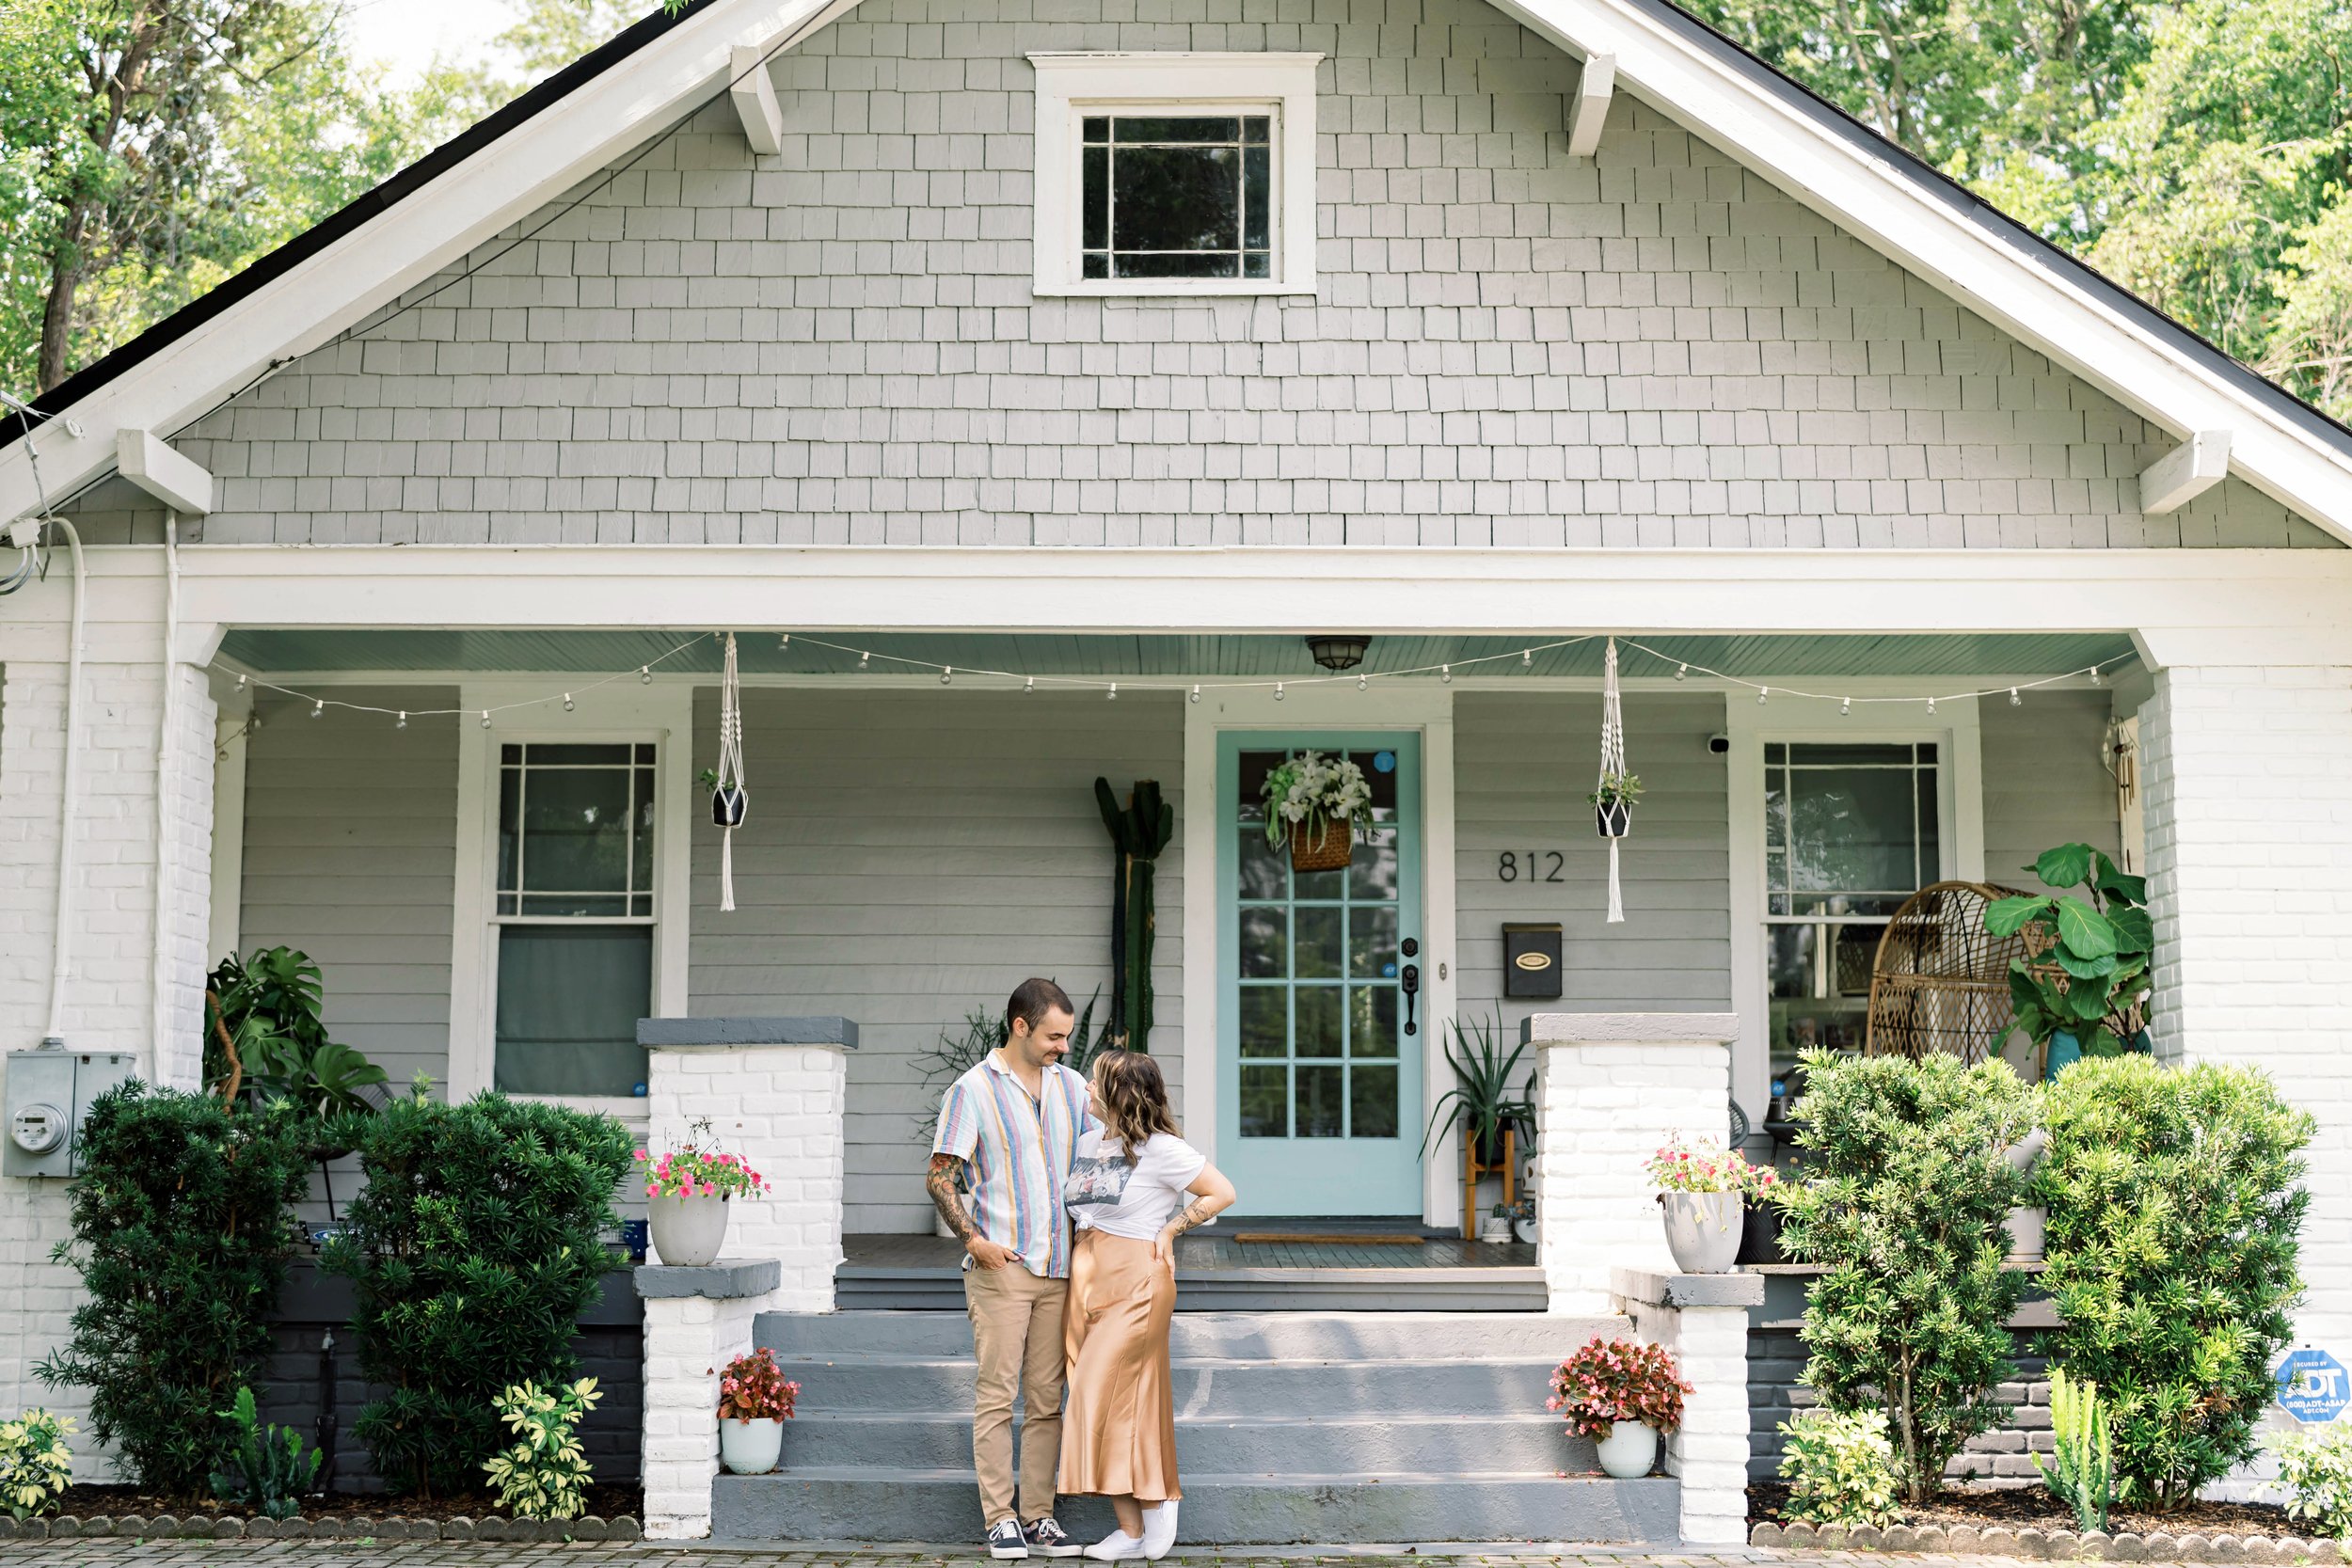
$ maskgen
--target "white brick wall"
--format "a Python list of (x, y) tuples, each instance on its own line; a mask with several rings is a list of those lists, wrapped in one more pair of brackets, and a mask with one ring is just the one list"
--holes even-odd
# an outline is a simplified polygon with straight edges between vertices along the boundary
[(2320, 1127), (2308, 1156), (2312, 1203), (2303, 1230), (2301, 1262), (2309, 1297), (2297, 1319), (2298, 1338), (2352, 1358), (2352, 668), (2172, 668), (2158, 673), (2154, 700), (2141, 708), (2151, 905), (2158, 934), (2153, 1032), (2162, 1057), (2247, 1063), (2268, 1070), (2289, 1101), (2311, 1111)]
[(1725, 1014), (1549, 1014), (1530, 1019), (1530, 1037), (1537, 1048), (1538, 1160), (1536, 1173), (1539, 1261), (1546, 1274), (1551, 1313), (1578, 1315), (1613, 1311), (1608, 1281), (1612, 1268), (1673, 1274), (1661, 1212), (1643, 1163), (1676, 1134), (1723, 1140), (1728, 1132), (1729, 1044), (1737, 1021)]
[(719, 1469), (718, 1371), (727, 1361), (753, 1349), (754, 1321), (762, 1305), (755, 1299), (654, 1298), (644, 1301), (644, 1402), (642, 1465), (645, 1534), (652, 1539), (694, 1539), (710, 1534), (712, 1485)]
[(1675, 1307), (1650, 1304), (1620, 1303), (1633, 1323), (1636, 1338), (1668, 1348), (1693, 1391), (1686, 1397), (1683, 1422), (1665, 1441), (1665, 1469), (1680, 1481), (1680, 1539), (1685, 1546), (1742, 1545), (1746, 1541), (1746, 1494), (1751, 1430), (1746, 1355), (1749, 1314), (1745, 1307)]
[(651, 1052), (648, 1085), (651, 1148), (660, 1150), (683, 1141), (692, 1121), (707, 1117), (723, 1146), (741, 1153), (771, 1184), (768, 1198), (734, 1201), (723, 1256), (728, 1259), (775, 1259), (783, 1267), (781, 1287), (759, 1308), (799, 1312), (826, 1312), (834, 1307), (834, 1272), (842, 1259), (845, 1052), (837, 1046), (796, 1045), (656, 1049)]

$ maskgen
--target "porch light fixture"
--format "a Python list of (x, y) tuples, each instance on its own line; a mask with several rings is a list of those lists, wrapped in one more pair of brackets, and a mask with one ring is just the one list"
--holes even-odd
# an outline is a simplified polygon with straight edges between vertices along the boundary
[(1347, 671), (1360, 664), (1368, 649), (1371, 638), (1359, 635), (1322, 635), (1306, 638), (1307, 644), (1315, 663), (1325, 670), (1336, 673)]

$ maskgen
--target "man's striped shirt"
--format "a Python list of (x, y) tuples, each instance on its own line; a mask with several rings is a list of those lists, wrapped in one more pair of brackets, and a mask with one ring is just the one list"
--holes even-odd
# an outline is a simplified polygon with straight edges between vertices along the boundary
[(1062, 1201), (1063, 1182), (1072, 1168), (1077, 1136), (1087, 1124), (1088, 1086), (1083, 1076), (1057, 1062), (1042, 1069), (1041, 1098), (1033, 1101), (1018, 1078), (991, 1053), (950, 1085), (945, 1097), (933, 1151), (963, 1159), (970, 1172), (977, 1229), (981, 1236), (1009, 1249), (1034, 1275), (1065, 1278), (1070, 1271), (1071, 1230)]

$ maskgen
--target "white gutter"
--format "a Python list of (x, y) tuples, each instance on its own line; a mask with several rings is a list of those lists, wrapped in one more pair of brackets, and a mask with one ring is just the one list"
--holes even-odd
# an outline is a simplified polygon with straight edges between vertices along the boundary
[(180, 615), (180, 578), (177, 547), (177, 509), (167, 507), (164, 542), (166, 594), (161, 664), (161, 688), (156, 784), (156, 858), (151, 996), (151, 1027), (155, 1053), (151, 1069), (162, 1081), (169, 1025), (171, 932), (169, 924), (173, 873), (172, 837), (175, 773), (176, 653)]
[(71, 969), (72, 918), (75, 820), (79, 789), (80, 757), (78, 716), (85, 639), (86, 582), (81, 541), (73, 525), (62, 517), (51, 517), (48, 524), (61, 531), (68, 544), (72, 574), (70, 641), (62, 731), (63, 748), (52, 980), (47, 1029), (40, 1045), (47, 1050), (64, 1047), (64, 1005)]

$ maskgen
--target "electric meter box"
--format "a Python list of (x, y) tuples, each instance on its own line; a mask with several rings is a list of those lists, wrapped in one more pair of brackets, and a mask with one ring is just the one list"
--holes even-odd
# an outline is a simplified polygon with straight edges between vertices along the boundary
[(134, 1076), (134, 1057), (128, 1053), (33, 1050), (6, 1054), (5, 1129), (0, 1129), (0, 1175), (68, 1178), (79, 1172), (78, 1132), (94, 1100)]

